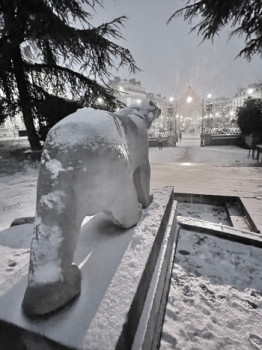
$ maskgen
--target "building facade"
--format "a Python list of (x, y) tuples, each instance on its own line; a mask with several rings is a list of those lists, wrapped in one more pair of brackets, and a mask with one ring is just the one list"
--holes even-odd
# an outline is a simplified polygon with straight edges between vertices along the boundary
[(224, 97), (218, 97), (220, 98), (215, 98), (210, 100), (209, 105), (207, 103), (207, 108), (210, 104), (211, 107), (208, 111), (208, 107), (206, 111), (207, 112), (205, 117), (209, 120), (211, 129), (212, 128), (219, 128), (228, 127), (232, 126), (232, 120), (234, 116), (234, 113), (232, 113), (232, 103), (231, 99)]
[(236, 95), (233, 97), (232, 102), (232, 108), (234, 112), (238, 109), (236, 108), (243, 106), (245, 100), (250, 97), (254, 98), (258, 98), (262, 99), (262, 83), (253, 83), (243, 88), (239, 88)]
[[(24, 135), (26, 134), (26, 130), (22, 116), (22, 113), (19, 113), (13, 117), (7, 117), (4, 122), (0, 124), (0, 137), (8, 137), (15, 138), (20, 136), (18, 135)], [(21, 47), (22, 54), (26, 59), (32, 63), (33, 63), (34, 56), (32, 52), (31, 48), (29, 45), (25, 45)]]
[(108, 85), (112, 88), (113, 88), (116, 94), (116, 97), (123, 103), (128, 106), (132, 104), (141, 102), (141, 101), (146, 99), (146, 92), (145, 88), (141, 86), (141, 82), (136, 80), (135, 78), (129, 80), (125, 79), (122, 80), (118, 77), (114, 77), (114, 80), (109, 80)]
[(118, 77), (114, 77), (114, 79), (109, 81), (108, 84), (115, 92), (118, 99), (127, 106), (129, 106), (132, 104), (139, 103), (144, 100), (152, 100), (157, 103), (157, 104), (161, 110), (161, 114), (159, 118), (153, 122), (149, 132), (149, 137), (156, 137), (160, 134), (165, 137), (169, 133), (172, 128), (172, 123), (173, 115), (169, 114), (170, 102), (166, 98), (161, 96), (161, 94), (148, 93), (144, 87), (142, 86), (140, 81), (138, 81), (134, 78), (128, 80), (126, 79), (122, 79)]

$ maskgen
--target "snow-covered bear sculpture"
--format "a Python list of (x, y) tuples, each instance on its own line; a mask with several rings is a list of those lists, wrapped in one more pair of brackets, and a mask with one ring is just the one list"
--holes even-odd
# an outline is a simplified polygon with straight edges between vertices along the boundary
[(135, 225), (140, 220), (143, 208), (147, 207), (152, 201), (150, 194), (150, 169), (148, 157), (148, 130), (153, 120), (159, 116), (161, 111), (153, 101), (144, 101), (139, 104), (134, 104), (115, 113), (87, 108), (80, 109), (56, 124), (48, 134), (42, 154), (38, 180), (36, 216), (34, 224), (34, 232), (31, 249), (28, 283), (22, 305), (25, 312), (29, 315), (42, 315), (55, 310), (65, 304), (80, 293), (81, 276), (79, 268), (73, 264), (73, 258), (82, 222), (85, 216), (91, 216), (99, 212), (105, 212), (115, 224), (123, 228), (129, 228)]

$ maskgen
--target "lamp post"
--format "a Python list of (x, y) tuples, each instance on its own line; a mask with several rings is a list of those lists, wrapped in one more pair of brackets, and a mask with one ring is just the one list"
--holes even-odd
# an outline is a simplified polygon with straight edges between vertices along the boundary
[(204, 145), (203, 133), (204, 123), (204, 99), (202, 99), (202, 111), (201, 126), (200, 141), (200, 147), (203, 147)]
[[(174, 105), (171, 103), (175, 100), (174, 99), (173, 97), (170, 97), (169, 101), (171, 102), (170, 106), (172, 107), (172, 113), (174, 117), (174, 141), (173, 143), (175, 147), (178, 140), (177, 135), (177, 122), (178, 112), (178, 108), (183, 102), (179, 105), (178, 104), (176, 100)], [(188, 96), (186, 100), (187, 103), (191, 103), (193, 100), (194, 99), (190, 96)]]
[[(204, 139), (203, 135), (204, 131), (203, 128), (204, 130), (204, 122), (205, 106), (205, 100), (203, 97), (202, 102), (202, 111), (201, 126), (200, 143), (200, 147), (203, 147), (204, 145)], [(207, 100), (211, 98), (212, 96), (212, 94), (210, 93), (208, 93), (207, 98)]]
[(178, 110), (177, 101), (175, 104), (175, 114), (174, 119), (175, 117), (174, 122), (174, 127), (175, 125), (174, 130), (175, 137), (174, 143), (175, 147), (177, 142), (178, 141), (177, 134), (177, 108)]
[[(169, 98), (170, 104), (169, 112), (170, 118), (170, 130), (171, 134), (175, 134), (171, 136), (173, 136), (173, 140), (172, 145), (176, 147), (176, 122), (177, 106), (177, 102), (175, 102), (175, 107), (173, 104), (174, 98), (172, 97)], [(174, 122), (174, 131), (173, 128), (173, 120)], [(175, 118), (174, 119), (174, 120), (171, 119)]]

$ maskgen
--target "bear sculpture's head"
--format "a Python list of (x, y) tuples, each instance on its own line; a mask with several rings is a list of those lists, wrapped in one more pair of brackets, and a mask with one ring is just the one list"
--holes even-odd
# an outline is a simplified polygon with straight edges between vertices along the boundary
[(133, 104), (121, 110), (117, 114), (123, 115), (125, 114), (132, 115), (132, 114), (142, 119), (146, 122), (147, 128), (149, 129), (153, 121), (160, 116), (161, 112), (161, 110), (154, 101), (150, 100), (144, 100), (139, 103)]

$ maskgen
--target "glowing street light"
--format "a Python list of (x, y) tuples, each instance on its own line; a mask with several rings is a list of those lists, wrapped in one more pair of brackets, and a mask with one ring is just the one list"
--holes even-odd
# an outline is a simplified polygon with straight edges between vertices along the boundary
[(254, 90), (251, 88), (250, 87), (247, 91), (249, 95), (252, 95)]
[[(172, 113), (174, 118), (174, 135), (175, 139), (174, 142), (174, 146), (176, 146), (177, 138), (177, 120), (179, 123), (178, 107), (179, 107), (176, 100), (175, 103), (175, 105), (173, 105), (174, 99), (173, 97), (170, 97), (169, 100), (172, 107), (175, 107), (175, 111)], [(187, 104), (188, 103), (191, 103), (193, 100), (194, 99), (190, 96), (189, 95), (186, 99)], [(180, 117), (181, 122), (183, 118), (182, 116), (181, 116)]]
[(194, 99), (190, 96), (188, 96), (186, 100), (188, 102), (186, 103), (191, 103), (193, 100)]
[[(201, 133), (200, 138), (201, 136), (200, 145), (202, 148), (204, 145), (203, 133), (204, 123), (204, 119), (207, 119), (207, 123), (208, 121), (208, 116), (205, 117), (205, 101), (203, 97), (202, 102), (202, 111), (201, 128)], [(209, 92), (207, 95), (207, 100), (209, 100), (212, 96), (211, 92), (210, 94)]]

